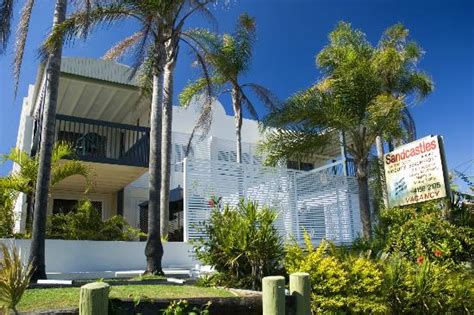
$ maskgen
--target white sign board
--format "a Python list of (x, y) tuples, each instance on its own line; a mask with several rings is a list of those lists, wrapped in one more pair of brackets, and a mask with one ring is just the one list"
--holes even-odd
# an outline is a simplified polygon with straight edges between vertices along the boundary
[(443, 169), (442, 152), (440, 146), (440, 138), (436, 136), (429, 136), (399, 147), (390, 153), (385, 154), (384, 158), (385, 178), (386, 178), (389, 206), (393, 207), (411, 204), (446, 197), (446, 187)]

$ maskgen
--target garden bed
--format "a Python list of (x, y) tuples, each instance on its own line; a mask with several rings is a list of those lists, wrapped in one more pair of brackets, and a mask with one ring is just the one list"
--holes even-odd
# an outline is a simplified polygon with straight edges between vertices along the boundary
[[(172, 301), (187, 300), (189, 309), (202, 309), (205, 305), (210, 304), (208, 309), (211, 314), (256, 315), (262, 313), (262, 297), (260, 292), (243, 290), (237, 290), (218, 288), (206, 288), (187, 285), (180, 285), (162, 284), (156, 285), (140, 284), (142, 285), (112, 286), (110, 293), (110, 307), (114, 314), (159, 314), (159, 310), (165, 310)], [(80, 288), (76, 287), (69, 288), (57, 288), (27, 289), (18, 307), (19, 314), (52, 314), (57, 315), (78, 314), (78, 308)], [(287, 314), (294, 314), (294, 297), (286, 296), (286, 303)]]

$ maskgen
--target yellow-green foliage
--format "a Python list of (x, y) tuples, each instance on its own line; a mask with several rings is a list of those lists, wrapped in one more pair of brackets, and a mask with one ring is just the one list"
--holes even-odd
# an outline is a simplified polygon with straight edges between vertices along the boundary
[(285, 267), (289, 273), (300, 271), (310, 273), (312, 292), (312, 307), (314, 313), (329, 312), (362, 312), (383, 313), (387, 311), (386, 305), (380, 297), (380, 293), (383, 281), (383, 275), (379, 266), (370, 260), (363, 257), (338, 257), (336, 250), (331, 244), (323, 240), (317, 249), (313, 249), (309, 235), (305, 233), (305, 250), (301, 249), (296, 243), (286, 246), (286, 252)]
[(312, 290), (312, 309), (314, 313), (371, 313), (416, 314), (465, 313), (474, 310), (474, 285), (473, 276), (462, 267), (444, 263), (440, 260), (430, 261), (429, 257), (419, 256), (416, 261), (407, 258), (401, 253), (385, 254), (375, 260), (359, 253), (356, 257), (348, 251), (343, 251), (325, 240), (315, 249), (311, 243), (310, 238), (306, 233), (305, 238), (306, 245), (304, 250), (295, 243), (286, 246), (285, 267), (289, 273), (301, 271), (310, 274)]
[(2, 258), (0, 260), (0, 308), (15, 310), (16, 305), (19, 303), (30, 281), (31, 269), (31, 265), (24, 265), (22, 261), (19, 253), (15, 247), (9, 249), (5, 244), (0, 244), (1, 254)]

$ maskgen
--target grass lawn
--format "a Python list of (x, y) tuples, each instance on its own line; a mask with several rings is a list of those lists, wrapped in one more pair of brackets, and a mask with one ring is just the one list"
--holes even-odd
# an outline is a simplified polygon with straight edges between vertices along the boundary
[[(232, 293), (222, 289), (212, 288), (207, 288), (185, 285), (128, 285), (124, 286), (111, 286), (110, 298), (164, 298), (183, 299), (195, 297), (230, 297), (235, 296)], [(59, 288), (55, 289), (31, 289), (27, 290), (18, 306), (18, 310), (23, 312), (53, 309), (73, 308), (78, 306), (80, 288)]]

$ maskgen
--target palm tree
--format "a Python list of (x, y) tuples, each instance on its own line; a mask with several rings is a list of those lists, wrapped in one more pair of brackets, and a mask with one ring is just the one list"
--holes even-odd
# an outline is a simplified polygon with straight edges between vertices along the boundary
[[(161, 266), (163, 251), (160, 234), (161, 229), (160, 216), (160, 199), (161, 191), (169, 192), (169, 178), (167, 187), (162, 187), (162, 176), (169, 177), (169, 169), (166, 173), (162, 166), (169, 168), (170, 158), (171, 121), (173, 73), (178, 51), (178, 42), (183, 41), (188, 44), (195, 53), (199, 53), (187, 39), (183, 27), (187, 19), (196, 12), (212, 17), (206, 6), (213, 1), (209, 0), (181, 0), (177, 1), (157, 0), (118, 0), (116, 1), (107, 1), (94, 7), (90, 11), (80, 10), (71, 15), (66, 21), (54, 29), (51, 36), (45, 41), (44, 50), (50, 50), (64, 37), (67, 41), (78, 35), (83, 35), (89, 28), (105, 23), (109, 25), (115, 22), (130, 19), (137, 21), (140, 27), (139, 31), (119, 42), (106, 53), (107, 59), (118, 59), (127, 52), (133, 51), (135, 55), (135, 63), (132, 77), (138, 68), (147, 69), (151, 79), (143, 81), (151, 83), (150, 138), (149, 181), (148, 235), (145, 253), (147, 260), (147, 274), (163, 274)], [(165, 162), (162, 162), (162, 137), (163, 128), (167, 134), (163, 136), (166, 140), (164, 151), (166, 151)], [(167, 222), (167, 212), (162, 207), (161, 216), (161, 222)]]
[[(330, 42), (317, 56), (317, 62), (324, 75), (318, 83), (307, 90), (297, 93), (287, 101), (283, 107), (270, 113), (266, 120), (266, 125), (279, 128), (270, 130), (261, 145), (263, 149), (269, 152), (267, 159), (269, 163), (275, 163), (284, 158), (307, 157), (319, 151), (331, 141), (331, 130), (343, 131), (350, 138), (350, 144), (347, 149), (354, 159), (359, 192), (359, 204), (364, 237), (369, 238), (371, 234), (371, 224), (369, 204), (368, 177), (369, 154), (377, 136), (384, 135), (397, 138), (402, 136), (402, 129), (400, 125), (406, 105), (406, 96), (410, 89), (400, 89), (400, 93), (390, 93), (386, 88), (386, 81), (383, 76), (384, 72), (397, 67), (397, 58), (389, 58), (372, 46), (361, 31), (353, 29), (350, 24), (341, 22), (329, 36)], [(419, 76), (412, 65), (408, 69), (413, 75), (408, 74), (396, 82), (401, 86), (407, 84), (405, 77), (414, 80)], [(394, 57), (401, 57), (398, 53)]]
[[(46, 278), (45, 267), (45, 245), (46, 214), (50, 176), (52, 150), (54, 145), (54, 131), (58, 89), (60, 68), (62, 49), (62, 41), (60, 40), (45, 57), (47, 57), (45, 93), (45, 102), (42, 115), (43, 119), (42, 124), (40, 149), (39, 152), (39, 168), (37, 182), (37, 186), (35, 190), (35, 198), (32, 240), (29, 261), (32, 265), (34, 270), (31, 280), (34, 281), (41, 278)], [(16, 54), (14, 64), (15, 88), (15, 94), (18, 82), (29, 25), (32, 12), (35, 2), (34, 0), (27, 0), (21, 14), (17, 35)], [(0, 4), (0, 18), (2, 21), (0, 28), (0, 45), (2, 48), (1, 52), (4, 52), (9, 38), (13, 8), (16, 1), (12, 0), (3, 0)], [(66, 16), (67, 0), (57, 0), (55, 4), (53, 24), (53, 27), (64, 21)], [(84, 0), (86, 3), (90, 0)]]
[[(27, 197), (27, 213), (26, 220), (27, 228), (31, 223), (31, 216), (33, 213), (33, 199), (35, 192), (39, 166), (39, 159), (38, 155), (31, 157), (27, 153), (14, 147), (9, 153), (2, 156), (3, 162), (10, 161), (18, 165), (20, 167), (11, 174), (5, 177), (0, 177), (0, 190), (6, 192), (11, 192), (24, 193)], [(74, 156), (74, 150), (68, 144), (55, 144), (53, 149), (51, 167), (51, 179), (49, 185), (49, 191), (58, 183), (71, 176), (78, 175), (84, 177), (87, 183), (86, 192), (91, 185), (90, 178), (90, 170), (85, 164), (77, 160), (64, 160)]]
[[(416, 67), (417, 62), (422, 55), (420, 47), (413, 41), (408, 41), (409, 30), (399, 23), (387, 28), (378, 44), (375, 60), (376, 67), (382, 81), (382, 89), (386, 92), (398, 97), (412, 98), (414, 102), (421, 102), (433, 89), (433, 82), (426, 74), (417, 70)], [(402, 112), (401, 126), (403, 131), (402, 136), (395, 140), (398, 142), (403, 142), (407, 143), (416, 139), (416, 126), (407, 105)], [(380, 171), (384, 206), (388, 208), (388, 198), (385, 185), (384, 167), (383, 160), (384, 151), (383, 142), (383, 134), (376, 137), (376, 149)]]
[[(262, 86), (254, 83), (248, 83), (242, 84), (240, 80), (250, 67), (252, 55), (252, 50), (255, 39), (256, 24), (255, 19), (247, 14), (242, 14), (240, 17), (233, 35), (226, 34), (220, 37), (214, 34), (201, 30), (194, 32), (192, 36), (200, 43), (200, 48), (204, 51), (205, 61), (209, 65), (210, 73), (210, 80), (213, 86), (216, 98), (225, 93), (230, 93), (232, 98), (232, 104), (234, 113), (236, 140), (236, 157), (237, 163), (241, 163), (242, 158), (241, 145), (242, 112), (244, 107), (252, 117), (258, 120), (258, 114), (253, 104), (245, 92), (246, 88), (253, 92), (268, 108), (275, 108), (277, 104), (276, 98), (269, 90)], [(180, 102), (182, 106), (188, 106), (193, 98), (207, 90), (207, 77), (201, 77), (186, 86), (180, 94)], [(204, 107), (196, 127), (207, 130), (211, 121), (210, 107)]]

